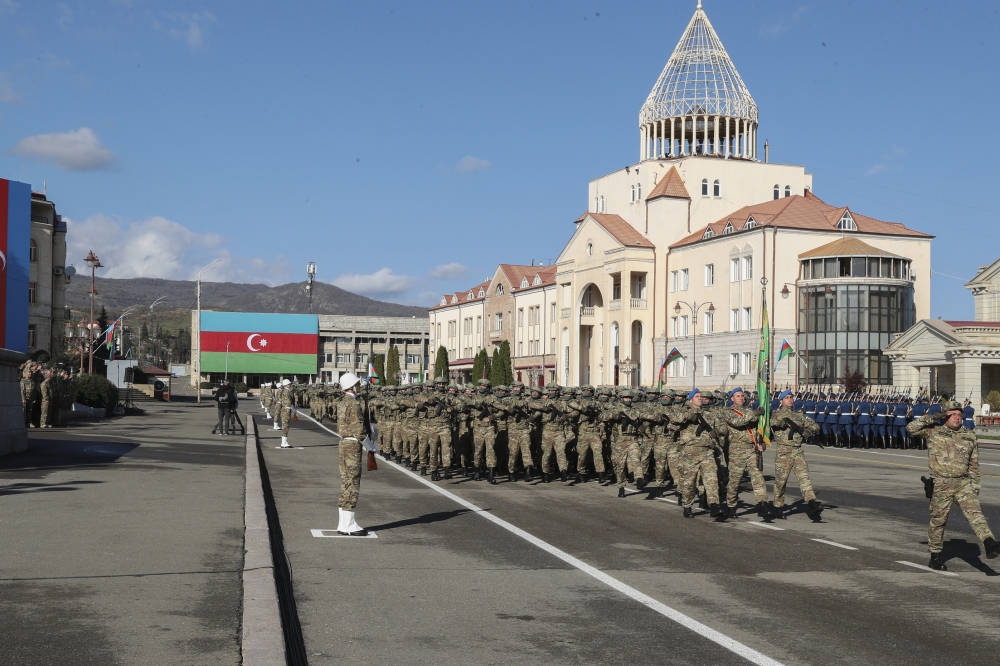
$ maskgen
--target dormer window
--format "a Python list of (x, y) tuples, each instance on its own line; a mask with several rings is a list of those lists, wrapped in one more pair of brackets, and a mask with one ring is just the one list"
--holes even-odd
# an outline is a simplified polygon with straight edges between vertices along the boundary
[(443, 306), (447, 305), (447, 301), (446, 297), (443, 297), (440, 303), (441, 306)]
[(478, 297), (481, 298), (485, 297), (485, 290), (481, 288), (478, 293)]
[(714, 237), (715, 235), (711, 228), (707, 228), (703, 236), (703, 239), (708, 239)]
[(471, 301), (472, 300), (474, 299), (474, 293), (470, 290), (467, 295), (467, 300)]
[(502, 296), (504, 293), (504, 289), (502, 284), (498, 284), (496, 288), (495, 292), (497, 296)]
[(542, 281), (540, 277), (537, 273), (533, 280), (532, 284), (533, 286), (537, 286), (541, 284), (543, 282)]
[(727, 235), (732, 234), (735, 230), (731, 222), (727, 222), (727, 224), (724, 229), (722, 233), (724, 234), (722, 235)]
[(523, 277), (520, 284), (520, 288), (527, 288), (529, 285), (527, 280), (526, 277)]
[(458, 302), (458, 298), (457, 296), (453, 296), (451, 300), (452, 305), (453, 304), (457, 304)]
[(845, 212), (838, 222), (837, 229), (847, 231), (857, 231), (857, 226), (849, 212), (850, 211), (845, 211)]
[(744, 226), (744, 230), (752, 229), (757, 227), (757, 223), (752, 216), (750, 216)]

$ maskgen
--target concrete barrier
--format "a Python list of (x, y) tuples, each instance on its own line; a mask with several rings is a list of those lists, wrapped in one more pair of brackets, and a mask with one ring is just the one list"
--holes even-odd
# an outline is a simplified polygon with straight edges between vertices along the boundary
[(24, 414), (20, 391), (19, 376), (19, 366), (29, 358), (25, 354), (5, 349), (0, 349), (0, 456), (7, 455), (26, 450), (28, 446), (27, 431), (24, 422)]

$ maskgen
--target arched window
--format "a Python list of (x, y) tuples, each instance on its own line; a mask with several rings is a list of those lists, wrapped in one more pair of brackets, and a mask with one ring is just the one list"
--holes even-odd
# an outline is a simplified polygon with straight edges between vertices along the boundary
[(469, 301), (474, 300), (474, 294), (471, 290), (467, 295), (467, 300)]
[(790, 197), (791, 195), (791, 190), (790, 186), (786, 185), (785, 187), (784, 194), (785, 197)]
[(721, 185), (720, 181), (716, 178), (713, 185), (713, 196), (717, 197), (721, 197)]
[(773, 190), (773, 198), (776, 200), (780, 198), (780, 186), (777, 184), (775, 184)]
[(600, 212), (606, 212), (605, 207), (605, 199), (602, 195), (600, 198)]
[(592, 243), (588, 243), (586, 248), (587, 256), (592, 256), (593, 254), (593, 245)]
[(641, 201), (641, 183), (637, 184), (636, 188), (637, 196), (637, 201)]
[(595, 196), (595, 201), (594, 212), (600, 212), (599, 207), (599, 198)]
[(836, 229), (843, 230), (857, 231), (857, 226), (849, 212), (845, 210), (845, 212), (838, 222)]
[(478, 297), (481, 298), (485, 297), (485, 293), (484, 289), (481, 288), (478, 293)]
[(709, 194), (709, 184), (707, 179), (703, 179), (702, 184), (702, 196), (708, 196)]
[(497, 296), (502, 296), (504, 293), (504, 289), (502, 284), (498, 284), (496, 288), (495, 292)]
[(38, 262), (38, 250), (37, 243), (34, 238), (30, 239), (29, 256), (29, 262)]
[(634, 202), (636, 201), (636, 189), (634, 185), (631, 188), (631, 201)]

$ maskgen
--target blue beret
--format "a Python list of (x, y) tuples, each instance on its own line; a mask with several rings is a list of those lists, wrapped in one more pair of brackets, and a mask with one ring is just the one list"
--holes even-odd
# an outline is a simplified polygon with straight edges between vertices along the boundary
[(729, 397), (733, 397), (735, 393), (739, 392), (743, 392), (743, 389), (740, 387), (735, 387), (728, 393)]
[(792, 394), (790, 390), (783, 390), (778, 396), (778, 400), (782, 400), (784, 397), (791, 396)]
[(690, 400), (698, 394), (701, 393), (700, 389), (696, 388), (695, 388), (687, 395), (687, 400)]

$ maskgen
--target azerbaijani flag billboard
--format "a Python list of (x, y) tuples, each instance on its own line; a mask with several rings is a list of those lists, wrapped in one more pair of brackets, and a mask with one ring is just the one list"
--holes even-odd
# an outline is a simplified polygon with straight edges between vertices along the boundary
[(203, 312), (201, 314), (200, 332), (201, 372), (226, 372), (228, 347), (228, 373), (275, 374), (318, 374), (318, 315), (218, 312)]
[(0, 347), (21, 352), (28, 352), (28, 335), (30, 224), (31, 192), (28, 184), (0, 179)]

